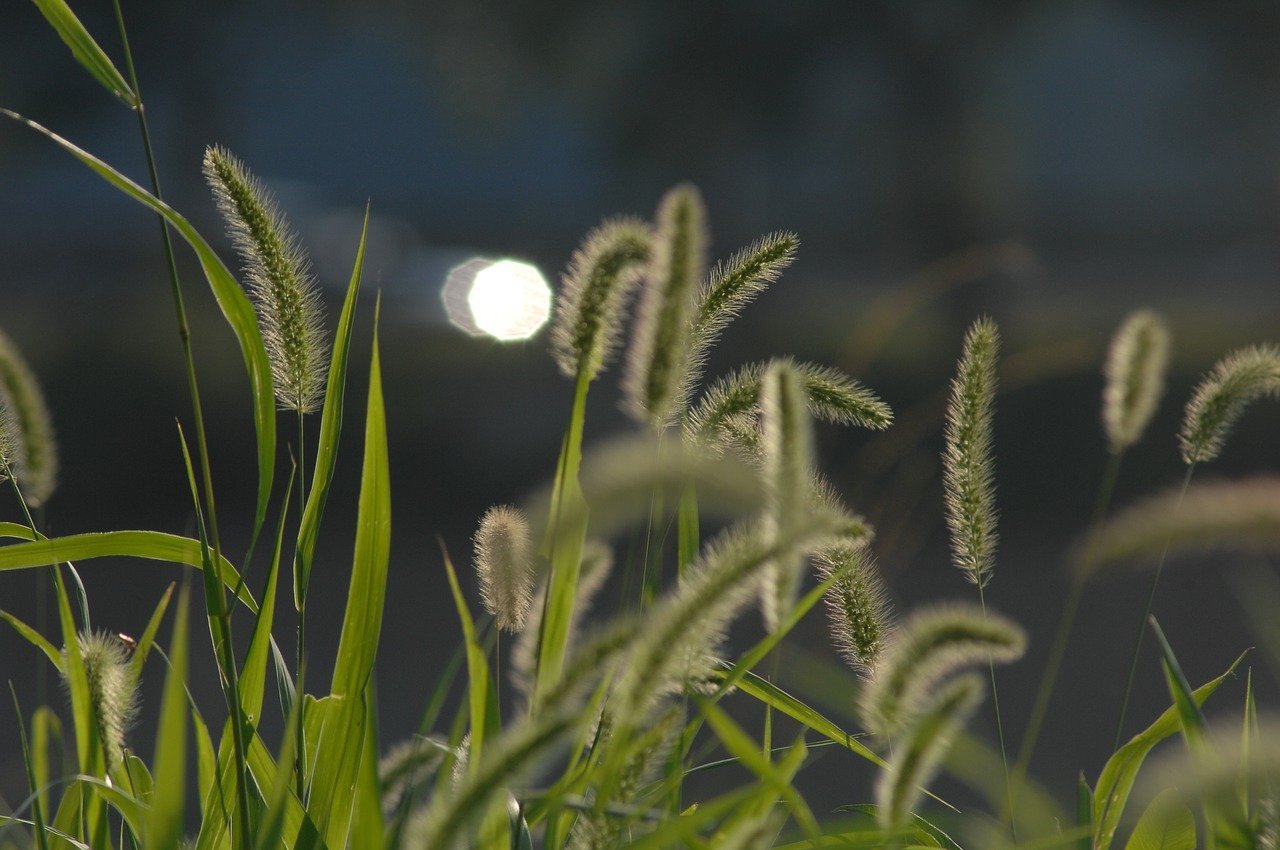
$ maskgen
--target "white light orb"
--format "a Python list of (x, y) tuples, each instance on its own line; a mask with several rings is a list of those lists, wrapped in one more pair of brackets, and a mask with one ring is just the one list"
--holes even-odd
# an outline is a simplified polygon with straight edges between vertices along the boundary
[(526, 339), (536, 333), (549, 318), (551, 303), (551, 289), (541, 272), (531, 264), (505, 258), (477, 270), (467, 295), (467, 301), (475, 326), (482, 332), (496, 339), (506, 341)]

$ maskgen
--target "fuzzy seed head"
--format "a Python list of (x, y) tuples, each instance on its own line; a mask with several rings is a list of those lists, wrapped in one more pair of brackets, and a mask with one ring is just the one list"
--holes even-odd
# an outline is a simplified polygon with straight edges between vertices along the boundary
[(833, 640), (839, 652), (854, 670), (866, 680), (875, 677), (880, 658), (893, 627), (891, 606), (874, 558), (865, 545), (857, 546), (842, 544), (820, 550), (814, 557), (818, 577), (823, 581), (836, 577), (825, 598)]
[(733, 255), (727, 263), (717, 263), (699, 289), (693, 312), (689, 341), (689, 354), (686, 364), (682, 394), (687, 399), (700, 381), (708, 353), (726, 327), (793, 262), (799, 241), (793, 232), (776, 232), (765, 236)]
[(1157, 314), (1148, 310), (1139, 310), (1130, 315), (1117, 330), (1110, 347), (1104, 370), (1103, 423), (1113, 453), (1137, 443), (1155, 411), (1163, 394), (1170, 349), (1170, 333), (1163, 319)]
[(983, 663), (1005, 663), (1019, 659), (1025, 650), (1025, 633), (1016, 623), (1002, 616), (969, 604), (952, 604), (926, 609), (912, 614), (895, 631), (882, 654), (877, 675), (869, 681), (860, 696), (860, 715), (866, 729), (885, 738), (895, 737), (927, 708), (929, 697), (939, 683), (968, 667)]
[(79, 648), (88, 682), (90, 698), (108, 773), (116, 766), (123, 763), (125, 748), (125, 735), (136, 718), (138, 707), (137, 684), (129, 674), (129, 649), (116, 635), (105, 632), (80, 633), (78, 638)]
[(522, 512), (510, 506), (494, 506), (484, 514), (474, 538), (474, 561), (485, 609), (494, 617), (498, 628), (509, 631), (518, 631), (523, 628), (532, 600), (535, 571), (534, 551), (528, 522)]
[(944, 685), (894, 743), (893, 751), (876, 784), (877, 815), (881, 826), (887, 829), (899, 828), (907, 823), (912, 810), (953, 744), (955, 737), (981, 702), (984, 690), (982, 681), (976, 674), (964, 674)]
[(562, 279), (551, 336), (552, 354), (563, 374), (573, 379), (582, 369), (592, 381), (609, 362), (617, 347), (624, 309), (648, 255), (652, 235), (649, 226), (638, 219), (621, 218), (606, 222), (589, 233), (575, 253)]
[(984, 587), (989, 582), (998, 542), (994, 473), (992, 452), (994, 408), (997, 382), (996, 367), (1000, 344), (998, 329), (993, 321), (984, 317), (975, 322), (967, 332), (947, 411), (943, 460), (946, 517), (950, 532), (954, 563), (975, 586)]
[(883, 431), (893, 422), (892, 410), (872, 392), (855, 380), (833, 368), (782, 357), (766, 362), (747, 365), (714, 383), (685, 419), (684, 431), (687, 441), (719, 447), (740, 446), (744, 441), (742, 436), (746, 423), (758, 417), (761, 381), (767, 369), (778, 362), (788, 364), (800, 377), (809, 413), (816, 420)]
[[(15, 447), (3, 452), (6, 458), (12, 457), (16, 462), (9, 465), (15, 469), (25, 499), (30, 506), (43, 505), (56, 489), (59, 459), (49, 411), (38, 381), (14, 344), (6, 335), (0, 332), (0, 383), (7, 394), (3, 400), (5, 408), (9, 410), (12, 422), (0, 425), (0, 429), (11, 432), (0, 438), (0, 444)], [(14, 439), (13, 431), (19, 436)]]
[(270, 193), (242, 162), (221, 147), (209, 147), (204, 157), (204, 172), (235, 247), (240, 254), (248, 288), (255, 301), (264, 342), (271, 365), (277, 400), (281, 408), (307, 413), (317, 410), (324, 396), (328, 352), (322, 301), (305, 253)]
[(0, 384), (0, 483), (16, 476), (20, 482), (26, 462), (25, 447), (20, 419), (18, 415), (16, 405), (7, 388)]
[[(800, 376), (790, 364), (779, 362), (772, 365), (763, 376), (760, 394), (762, 426), (762, 467), (766, 496), (766, 509), (761, 521), (765, 538), (771, 543), (779, 539), (781, 533), (795, 525), (798, 514), (804, 511), (809, 501), (813, 464), (812, 429)], [(799, 553), (788, 553), (772, 562), (765, 571), (762, 589), (762, 609), (767, 630), (775, 632), (791, 608), (801, 579), (802, 557)]]
[(1182, 457), (1187, 464), (1209, 461), (1218, 457), (1232, 428), (1249, 404), (1265, 395), (1274, 397), (1280, 393), (1280, 348), (1269, 344), (1244, 348), (1228, 354), (1197, 385), (1187, 405), (1179, 438)]
[(698, 287), (705, 274), (708, 236), (705, 210), (700, 194), (692, 185), (680, 185), (668, 191), (659, 204), (654, 241), (645, 273), (623, 384), (629, 413), (657, 429), (665, 428), (686, 406), (684, 378), (689, 351), (689, 336)]

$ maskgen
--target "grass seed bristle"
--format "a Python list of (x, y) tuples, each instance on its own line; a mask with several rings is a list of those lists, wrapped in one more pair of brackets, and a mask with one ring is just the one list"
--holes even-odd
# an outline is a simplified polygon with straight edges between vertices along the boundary
[(485, 608), (494, 618), (498, 628), (509, 631), (518, 631), (523, 628), (532, 601), (535, 570), (534, 551), (529, 524), (522, 511), (509, 506), (493, 506), (484, 514), (474, 537), (474, 563)]
[(1127, 317), (1117, 330), (1111, 343), (1104, 369), (1105, 381), (1102, 418), (1112, 453), (1137, 443), (1155, 411), (1163, 394), (1170, 349), (1170, 333), (1163, 319), (1150, 310), (1139, 310)]
[(1280, 348), (1269, 344), (1249, 347), (1232, 352), (1219, 361), (1195, 388), (1186, 408), (1179, 439), (1183, 460), (1188, 464), (1210, 461), (1218, 457), (1232, 428), (1249, 404), (1263, 395), (1274, 396), (1280, 393)]

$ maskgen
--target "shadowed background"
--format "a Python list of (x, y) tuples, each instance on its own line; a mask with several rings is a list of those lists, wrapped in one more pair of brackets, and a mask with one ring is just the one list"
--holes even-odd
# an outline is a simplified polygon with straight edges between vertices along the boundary
[[(350, 560), (373, 290), (380, 289), (393, 477), (393, 560), (378, 677), (384, 740), (408, 736), (458, 638), (437, 540), (465, 567), (475, 522), (488, 504), (517, 500), (552, 474), (572, 390), (547, 357), (545, 334), (511, 345), (470, 337), (447, 324), (439, 294), (449, 268), (475, 255), (521, 257), (556, 281), (578, 239), (606, 214), (650, 214), (664, 188), (689, 179), (705, 193), (717, 258), (771, 229), (796, 230), (802, 242), (797, 264), (730, 329), (710, 362), (713, 377), (744, 361), (785, 353), (842, 367), (878, 391), (899, 415), (887, 435), (820, 428), (822, 461), (853, 506), (878, 525), (877, 552), (900, 612), (921, 601), (973, 594), (946, 558), (938, 462), (943, 398), (966, 323), (984, 311), (999, 321), (1007, 342), (996, 441), (1003, 544), (988, 600), (1030, 629), (1032, 655), (999, 676), (1007, 732), (1018, 741), (1065, 589), (1065, 556), (1085, 525), (1106, 457), (1098, 416), (1101, 359), (1109, 333), (1132, 307), (1157, 307), (1173, 325), (1175, 359), (1167, 397), (1145, 441), (1128, 455), (1116, 504), (1182, 479), (1173, 436), (1190, 385), (1229, 347), (1275, 339), (1280, 309), (1280, 9), (1266, 3), (1210, 4), (1161, 2), (753, 4), (655, 2), (205, 3), (146, 1), (125, 4), (166, 197), (232, 259), (198, 168), (206, 144), (225, 144), (268, 182), (309, 248), (332, 309), (348, 276), (365, 199), (374, 208), (342, 454), (314, 571), (310, 609), (312, 676), (326, 676), (337, 639)], [(43, 380), (63, 448), (62, 484), (46, 515), (52, 532), (137, 528), (193, 532), (174, 421), (190, 418), (155, 219), (31, 132), (0, 123), (0, 321)], [(1088, 595), (1034, 770), (1067, 800), (1079, 768), (1094, 776), (1108, 750), (1147, 577), (1132, 574), (1100, 580)], [(0, 0), (0, 105), (20, 111), (140, 179), (145, 173), (135, 119), (88, 78), (29, 3)], [(189, 254), (179, 249), (208, 416), (224, 537), (232, 552), (246, 543), (254, 479), (248, 392), (239, 355)], [(1251, 560), (1221, 558), (1169, 569), (1155, 607), (1192, 681), (1208, 680), (1253, 642), (1227, 568)], [(137, 634), (174, 568), (108, 560), (83, 565), (97, 626)], [(846, 723), (853, 702), (815, 611), (786, 652), (782, 681)], [(1278, 414), (1264, 404), (1246, 417), (1224, 455), (1203, 477), (1275, 468)], [(869, 798), (869, 772), (849, 755), (826, 749), (804, 788), (819, 811)], [(9, 631), (0, 633), (0, 676), (13, 680), (27, 713), (35, 704), (38, 655)], [(588, 441), (631, 427), (618, 411), (613, 369), (593, 390)], [(1154, 654), (1141, 666), (1129, 732), (1168, 703)], [(0, 575), (0, 606), (31, 621), (37, 617), (33, 575)], [(25, 796), (16, 732), (0, 738), (0, 792), (12, 802)], [(109, 2), (81, 0), (73, 6), (110, 54), (120, 56)], [(209, 651), (198, 644), (192, 691), (213, 718), (221, 705)], [(162, 675), (151, 668), (143, 698), (154, 707)], [(734, 631), (740, 641), (760, 634), (754, 613)], [(1261, 694), (1275, 702), (1274, 671), (1262, 669)], [(149, 753), (146, 714), (134, 744)], [(0, 728), (14, 729), (8, 701), (2, 702)], [(282, 600), (281, 642), (293, 623)]]

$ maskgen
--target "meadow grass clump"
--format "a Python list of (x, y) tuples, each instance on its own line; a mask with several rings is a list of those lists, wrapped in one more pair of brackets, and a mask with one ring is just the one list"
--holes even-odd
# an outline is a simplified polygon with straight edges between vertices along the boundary
[[(432, 689), (418, 735), (392, 745), (380, 732), (374, 672), (391, 560), (391, 464), (374, 305), (351, 569), (328, 682), (306, 673), (305, 590), (335, 467), (364, 256), (362, 235), (331, 351), (307, 262), (274, 202), (239, 160), (210, 147), (204, 167), (241, 257), (253, 302), (196, 228), (158, 197), (72, 143), (6, 110), (161, 219), (192, 403), (193, 443), (179, 430), (195, 534), (134, 530), (45, 536), (26, 507), (48, 499), (57, 465), (46, 411), (29, 368), (0, 336), (0, 453), (26, 523), (1, 523), (0, 569), (49, 569), (60, 642), (4, 611), (1, 618), (65, 677), (70, 723), (41, 705), (27, 724), (15, 694), (29, 797), (16, 811), (0, 814), (0, 847), (243, 850), (302, 848), (546, 850), (667, 847), (1080, 848), (1213, 847), (1217, 850), (1274, 846), (1280, 766), (1275, 721), (1258, 712), (1250, 673), (1240, 723), (1229, 739), (1214, 732), (1202, 708), (1239, 665), (1194, 689), (1153, 617), (1169, 706), (1075, 787), (1075, 817), (1027, 769), (1083, 585), (1103, 564), (1198, 546), (1273, 548), (1280, 539), (1280, 484), (1270, 478), (1191, 484), (1193, 464), (1214, 458), (1247, 404), (1280, 389), (1280, 353), (1268, 346), (1243, 349), (1223, 358), (1193, 392), (1179, 442), (1188, 471), (1183, 490), (1146, 499), (1106, 521), (1121, 457), (1145, 432), (1161, 396), (1171, 336), (1155, 313), (1139, 310), (1118, 328), (1104, 366), (1103, 425), (1111, 457), (1017, 766), (1008, 770), (993, 667), (1022, 657), (1028, 638), (1014, 621), (985, 607), (997, 546), (993, 425), (1001, 336), (990, 318), (969, 327), (942, 421), (942, 480), (952, 562), (977, 589), (977, 603), (930, 602), (896, 620), (869, 545), (874, 531), (819, 468), (812, 420), (883, 430), (894, 424), (891, 408), (849, 374), (784, 356), (748, 365), (702, 387), (707, 353), (731, 321), (794, 262), (798, 237), (774, 232), (707, 270), (707, 210), (693, 186), (676, 186), (659, 201), (656, 219), (611, 218), (585, 238), (562, 279), (549, 348), (559, 370), (576, 381), (560, 454), (532, 498), (486, 511), (472, 540), (481, 609), (477, 617), (443, 545), (441, 562), (460, 628), (455, 660)], [(229, 554), (219, 533), (209, 448), (171, 233), (188, 243), (243, 352), (253, 404), (258, 470), (257, 510), (246, 551)], [(222, 709), (201, 708), (188, 666), (188, 587), (178, 594), (154, 746), (128, 747), (138, 682), (170, 605), (166, 592), (132, 645), (90, 628), (88, 594), (71, 562), (123, 556), (197, 569)], [(639, 432), (593, 447), (586, 443), (587, 391), (625, 340), (631, 293), (640, 285), (621, 391)], [(791, 679), (792, 632), (825, 599), (832, 645), (857, 675), (830, 674), (823, 711)], [(155, 165), (131, 56), (126, 79), (64, 4), (36, 2), (93, 77), (136, 111), (151, 166)], [(837, 811), (814, 813), (798, 780), (819, 749), (864, 768)], [(291, 560), (299, 628), (292, 668), (274, 637), (279, 580)], [(274, 434), (277, 405), (299, 414), (294, 471), (281, 492), (273, 472), (285, 459)], [(966, 726), (984, 697), (983, 666), (990, 668), (999, 750)], [(1149, 753), (1176, 734), (1190, 745), (1171, 771), (1142, 767)], [(977, 793), (961, 812), (932, 789), (944, 770)], [(766, 619), (744, 650), (727, 636), (757, 599)], [(269, 503), (280, 507), (270, 552), (253, 554)], [(303, 455), (303, 413), (322, 414), (315, 457)], [(732, 776), (719, 790), (686, 780), (704, 774)], [(290, 511), (295, 476), (301, 511)], [(50, 756), (64, 743), (65, 769)], [(907, 509), (890, 498), (885, 516)]]

